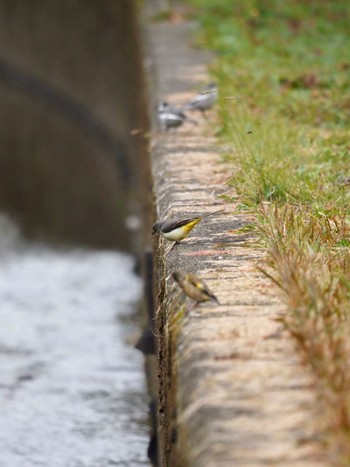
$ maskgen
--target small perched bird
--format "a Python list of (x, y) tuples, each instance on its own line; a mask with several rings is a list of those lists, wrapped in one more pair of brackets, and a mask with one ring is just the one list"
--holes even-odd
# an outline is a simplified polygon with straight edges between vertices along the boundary
[(173, 278), (178, 284), (182, 289), (186, 295), (195, 301), (194, 307), (195, 305), (196, 307), (199, 303), (207, 301), (214, 301), (219, 304), (219, 301), (202, 280), (201, 280), (191, 273), (178, 272), (174, 272), (172, 275)]
[(167, 131), (172, 128), (177, 128), (183, 124), (184, 122), (188, 122), (197, 125), (197, 122), (187, 117), (183, 111), (173, 105), (171, 105), (166, 102), (161, 102), (158, 107), (158, 118), (160, 126), (163, 130)]
[(199, 110), (205, 115), (206, 110), (211, 109), (215, 103), (217, 99), (218, 95), (217, 87), (215, 83), (209, 83), (207, 87), (200, 93), (189, 103), (185, 107), (186, 109), (193, 110)]
[(153, 229), (152, 234), (157, 233), (161, 235), (168, 240), (175, 242), (174, 246), (182, 240), (188, 236), (191, 231), (199, 222), (205, 218), (215, 214), (224, 210), (225, 209), (221, 209), (201, 216), (183, 219), (176, 219), (162, 220), (157, 222), (153, 225)]

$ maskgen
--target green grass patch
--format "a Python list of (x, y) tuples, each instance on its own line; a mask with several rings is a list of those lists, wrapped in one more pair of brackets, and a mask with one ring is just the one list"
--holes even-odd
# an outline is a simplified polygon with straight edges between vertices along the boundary
[(350, 186), (350, 4), (341, 0), (319, 2), (288, 0), (186, 0), (195, 9), (194, 18), (202, 24), (197, 39), (198, 44), (214, 51), (216, 57), (210, 72), (218, 83), (220, 92), (218, 109), (217, 134), (226, 152), (225, 159), (232, 164), (232, 185), (236, 187), (239, 206), (256, 213), (256, 228), (268, 252), (268, 258), (262, 269), (285, 293), (290, 311), (283, 319), (284, 324), (298, 343), (307, 364), (313, 369), (321, 402), (326, 408), (330, 447), (338, 465), (350, 465), (350, 258), (349, 253), (350, 239), (349, 210)]

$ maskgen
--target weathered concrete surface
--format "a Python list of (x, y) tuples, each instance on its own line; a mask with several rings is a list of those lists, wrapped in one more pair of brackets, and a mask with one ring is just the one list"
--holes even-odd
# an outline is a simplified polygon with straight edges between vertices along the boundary
[[(283, 305), (268, 281), (257, 272), (256, 264), (263, 252), (247, 247), (247, 238), (231, 232), (248, 221), (245, 216), (235, 214), (233, 206), (222, 202), (216, 195), (227, 190), (226, 182), (232, 169), (221, 161), (212, 131), (213, 115), (207, 121), (200, 119), (197, 129), (187, 124), (175, 133), (155, 134), (153, 138), (153, 158), (154, 192), (158, 218), (194, 215), (225, 207), (225, 212), (202, 222), (185, 241), (168, 253), (168, 242), (156, 239), (158, 291), (159, 381), (160, 465), (175, 467), (221, 467), (271, 465), (278, 466), (327, 466), (317, 440), (317, 415), (311, 377), (301, 364), (291, 342), (274, 318), (284, 311)], [(208, 58), (202, 51), (191, 47), (191, 23), (157, 23), (149, 21), (148, 32), (158, 77), (157, 99), (181, 104), (191, 97), (196, 85), (206, 79), (206, 65)], [(220, 300), (221, 305), (202, 305), (192, 310), (170, 277), (171, 272), (178, 269), (195, 272), (204, 279)]]

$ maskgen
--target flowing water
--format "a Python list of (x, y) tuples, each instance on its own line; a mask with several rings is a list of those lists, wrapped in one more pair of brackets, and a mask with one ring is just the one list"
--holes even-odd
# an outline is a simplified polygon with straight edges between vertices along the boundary
[(149, 465), (146, 454), (148, 441), (147, 410), (142, 355), (126, 341), (138, 330), (134, 317), (136, 305), (141, 293), (141, 282), (133, 272), (133, 259), (122, 253), (85, 250), (77, 251), (60, 251), (41, 246), (24, 244), (19, 239), (15, 228), (3, 219), (0, 223), (0, 467), (96, 467)]

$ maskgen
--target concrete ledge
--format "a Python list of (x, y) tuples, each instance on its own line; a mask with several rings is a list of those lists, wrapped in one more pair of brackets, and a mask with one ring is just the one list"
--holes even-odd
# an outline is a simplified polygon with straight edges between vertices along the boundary
[[(256, 264), (263, 252), (248, 248), (246, 235), (234, 235), (233, 231), (249, 221), (245, 216), (233, 214), (233, 206), (224, 204), (217, 195), (228, 190), (226, 182), (233, 168), (222, 163), (211, 128), (214, 116), (210, 116), (207, 121), (198, 117), (199, 127), (184, 126), (175, 133), (154, 134), (152, 141), (152, 162), (156, 211), (159, 218), (202, 214), (224, 207), (226, 211), (201, 222), (190, 236), (169, 253), (167, 242), (157, 238), (155, 247), (158, 308), (157, 312), (159, 397), (158, 418), (160, 442), (160, 465), (175, 467), (218, 467), (270, 465), (287, 466), (326, 466), (319, 445), (312, 441), (316, 439), (315, 399), (309, 374), (300, 363), (289, 338), (282, 332), (274, 318), (284, 310), (275, 290), (256, 270)], [(151, 47), (151, 59), (156, 66), (158, 87), (156, 98), (180, 105), (192, 96), (195, 86), (207, 79), (206, 74), (207, 55), (191, 46), (193, 24), (155, 23), (149, 20), (147, 30)], [(205, 304), (189, 311), (189, 303), (169, 276), (175, 270), (194, 272), (205, 281), (218, 297), (221, 305)]]

